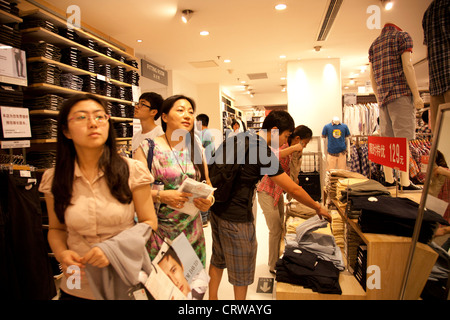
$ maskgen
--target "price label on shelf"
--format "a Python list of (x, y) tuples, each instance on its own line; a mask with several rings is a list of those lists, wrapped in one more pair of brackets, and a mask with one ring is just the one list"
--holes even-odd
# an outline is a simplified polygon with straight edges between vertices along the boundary
[(405, 172), (407, 171), (407, 162), (408, 158), (407, 145), (407, 138), (377, 137), (370, 136), (368, 140), (369, 153), (369, 160), (378, 164), (385, 166)]

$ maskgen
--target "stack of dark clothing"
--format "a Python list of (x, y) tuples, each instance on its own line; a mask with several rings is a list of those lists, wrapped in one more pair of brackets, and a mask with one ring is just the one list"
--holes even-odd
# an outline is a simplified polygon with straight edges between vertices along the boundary
[(52, 22), (44, 20), (36, 19), (29, 19), (31, 20), (26, 20), (19, 26), (22, 30), (26, 29), (39, 27), (51, 32), (58, 34), (58, 29)]
[(390, 196), (389, 190), (377, 181), (373, 180), (366, 180), (368, 181), (353, 184), (341, 192), (341, 198), (339, 199), (342, 203), (347, 204), (346, 209), (346, 213), (348, 218), (353, 219), (358, 219), (361, 213), (361, 209), (354, 208), (353, 203), (353, 199), (359, 197), (382, 196)]
[(114, 123), (114, 127), (116, 134), (117, 138), (125, 138), (132, 137), (133, 135), (133, 127), (131, 124), (127, 123)]
[(41, 152), (37, 151), (34, 151), (27, 153), (27, 163), (35, 167), (43, 169), (46, 168), (51, 168), (55, 166), (56, 156), (56, 152), (54, 151), (45, 151)]
[(116, 89), (116, 93), (115, 97), (119, 99), (125, 100), (132, 101), (132, 89), (128, 87), (118, 87), (117, 85)]
[(75, 30), (66, 28), (59, 28), (58, 31), (59, 35), (60, 35), (70, 40), (79, 43), (83, 43), (80, 41), (82, 41), (80, 37), (76, 32)]
[(365, 290), (366, 289), (367, 267), (367, 246), (365, 245), (359, 245), (357, 251), (357, 257), (353, 272), (355, 277), (364, 289)]
[(43, 83), (55, 85), (60, 86), (60, 80), (61, 70), (56, 66), (52, 64), (48, 64), (43, 62), (34, 62), (28, 64), (28, 70), (27, 68), (28, 76), (28, 81), (30, 84), (37, 83)]
[(133, 60), (126, 60), (125, 63), (135, 68), (138, 68), (139, 66), (137, 61)]
[(111, 48), (107, 47), (100, 47), (100, 52), (109, 57), (114, 58), (114, 52)]
[(59, 111), (64, 100), (64, 98), (57, 95), (51, 94), (46, 94), (46, 95), (25, 100), (25, 106), (29, 108), (29, 109), (42, 110), (40, 109), (55, 111)]
[[(356, 197), (352, 199), (353, 208), (361, 211), (358, 222), (362, 232), (367, 233), (387, 234), (408, 237), (412, 237), (416, 220), (418, 215), (419, 204), (407, 198), (394, 197), (388, 196), (367, 196), (365, 197)], [(446, 225), (450, 225), (441, 215), (427, 208), (424, 212), (423, 220), (418, 241), (424, 243), (429, 243), (433, 236), (435, 230), (438, 224)]]
[(102, 76), (103, 75), (108, 78), (112, 78), (112, 70), (111, 65), (108, 64), (104, 64), (99, 66), (99, 72)]
[(126, 75), (125, 82), (129, 84), (138, 86), (139, 85), (139, 81), (140, 77), (138, 73), (135, 71), (130, 71), (126, 73)]
[(2, 106), (19, 107), (23, 107), (23, 96), (24, 98), (23, 91), (22, 91), (16, 88), (16, 86), (3, 84), (1, 85), (0, 86), (0, 98), (1, 104)]
[(114, 68), (113, 68), (112, 72), (111, 77), (112, 78), (118, 81), (125, 82), (125, 78), (126, 70), (124, 67), (118, 66)]
[(70, 73), (65, 73), (61, 75), (61, 85), (62, 87), (78, 91), (81, 91), (83, 87), (83, 79), (80, 77)]
[(99, 82), (95, 76), (85, 75), (83, 76), (79, 76), (82, 78), (83, 82), (83, 86), (82, 91), (90, 93), (95, 94), (99, 92)]
[(92, 50), (99, 51), (99, 46), (97, 42), (91, 39), (84, 39), (86, 40), (82, 40), (82, 44), (86, 47)]
[(282, 258), (277, 261), (276, 268), (276, 281), (300, 285), (311, 289), (315, 292), (333, 294), (343, 294), (339, 284), (339, 270), (335, 268), (332, 262), (319, 259), (316, 255), (304, 249), (300, 249), (292, 247), (287, 247)]
[(0, 0), (0, 9), (9, 13), (16, 16), (19, 16), (19, 10), (17, 7), (17, 3), (14, 2), (10, 0)]
[(114, 97), (116, 93), (116, 87), (113, 85), (104, 81), (99, 81), (99, 94), (109, 97)]
[(47, 118), (43, 119), (38, 122), (34, 121), (31, 123), (31, 127), (32, 137), (35, 139), (56, 139), (57, 137), (57, 120), (50, 118)]
[(71, 48), (65, 48), (61, 50), (62, 55), (61, 60), (61, 62), (76, 68), (82, 69), (83, 66), (82, 53), (78, 48), (74, 47), (69, 47)]
[(93, 57), (84, 57), (82, 58), (83, 68), (84, 70), (97, 74), (99, 73), (100, 67), (99, 69), (99, 64), (95, 61)]
[(286, 247), (282, 258), (277, 261), (276, 268), (276, 280), (279, 281), (301, 285), (314, 291), (320, 293), (341, 294), (342, 292), (339, 283), (339, 272), (345, 269), (343, 258), (339, 247), (337, 246), (333, 235), (329, 234), (313, 232), (321, 228), (327, 227), (328, 223), (325, 219), (321, 220), (316, 214), (296, 227), (296, 234), (286, 234)]
[(22, 38), (21, 33), (17, 30), (16, 25), (18, 24), (4, 25), (0, 24), (0, 43), (2, 44), (11, 46), (15, 48), (20, 48), (22, 43)]
[(111, 107), (110, 112), (111, 116), (116, 117), (129, 118), (133, 118), (134, 116), (134, 108), (131, 106), (126, 105), (117, 103), (111, 103)]
[(61, 49), (52, 44), (48, 43), (44, 41), (40, 41), (39, 43), (29, 43), (23, 44), (22, 48), (26, 51), (27, 55), (28, 58), (33, 57), (42, 57), (56, 61), (60, 62), (61, 58)]

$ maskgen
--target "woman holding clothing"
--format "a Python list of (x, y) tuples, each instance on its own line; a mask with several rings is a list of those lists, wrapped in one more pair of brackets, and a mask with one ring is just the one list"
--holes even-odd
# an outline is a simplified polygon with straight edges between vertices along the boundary
[[(178, 189), (184, 180), (188, 177), (198, 181), (205, 181), (210, 185), (207, 167), (200, 141), (195, 138), (194, 129), (194, 121), (195, 103), (191, 98), (181, 95), (176, 95), (166, 99), (163, 104), (161, 114), (161, 122), (164, 134), (154, 139), (153, 158), (150, 170), (156, 180), (164, 186), (164, 190), (152, 190), (153, 200), (160, 205), (157, 215), (158, 216), (159, 234), (172, 240), (183, 232), (205, 267), (206, 261), (205, 242), (200, 211), (207, 211), (213, 203), (213, 195), (207, 199), (194, 199), (195, 206), (199, 209), (199, 213), (194, 216), (189, 215), (168, 207), (181, 209), (191, 194), (179, 192)], [(155, 258), (163, 242), (159, 236), (153, 235), (148, 243), (148, 249), (151, 260)], [(141, 143), (141, 147), (136, 152), (134, 158), (146, 164), (150, 146), (149, 141), (145, 140)]]
[[(136, 211), (138, 221), (149, 224), (153, 230), (157, 230), (157, 220), (152, 201), (150, 183), (154, 181), (148, 169), (141, 162), (120, 156), (117, 151), (115, 133), (108, 114), (106, 102), (95, 96), (87, 94), (80, 94), (71, 98), (64, 103), (59, 113), (57, 139), (57, 154), (55, 167), (46, 171), (43, 175), (39, 190), (44, 193), (49, 217), (49, 225), (48, 240), (56, 259), (60, 262), (64, 276), (61, 282), (61, 299), (95, 299), (83, 268), (88, 264), (101, 268), (108, 266), (110, 262), (100, 248), (91, 246), (97, 243), (104, 241), (133, 226)], [(72, 282), (73, 275), (71, 271), (74, 266), (81, 269), (81, 278), (78, 286)]]

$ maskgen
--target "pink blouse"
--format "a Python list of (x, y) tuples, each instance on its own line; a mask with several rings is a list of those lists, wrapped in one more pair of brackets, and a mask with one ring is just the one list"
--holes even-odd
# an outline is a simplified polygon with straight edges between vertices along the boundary
[[(121, 203), (111, 195), (103, 172), (100, 172), (92, 184), (84, 177), (76, 161), (75, 164), (73, 190), (71, 205), (66, 209), (65, 216), (65, 223), (67, 230), (67, 244), (69, 249), (75, 251), (82, 257), (89, 251), (92, 245), (110, 238), (118, 234), (122, 231), (132, 227), (135, 223), (134, 219), (135, 213), (134, 203), (126, 204)], [(139, 161), (132, 159), (124, 158), (129, 166), (129, 184), (131, 191), (138, 187), (150, 184), (155, 180), (146, 166)], [(81, 289), (69, 289), (66, 284), (67, 280), (64, 276), (61, 281), (61, 289), (70, 294), (79, 297), (90, 299), (94, 299), (87, 280), (87, 276), (82, 276), (81, 283)], [(51, 190), (54, 173), (54, 168), (45, 171), (39, 189), (40, 192), (53, 197)]]

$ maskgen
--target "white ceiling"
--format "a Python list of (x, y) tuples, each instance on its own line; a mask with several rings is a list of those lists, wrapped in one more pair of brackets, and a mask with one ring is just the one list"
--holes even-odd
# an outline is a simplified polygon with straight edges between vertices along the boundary
[[(368, 64), (368, 49), (381, 30), (370, 30), (366, 23), (371, 15), (366, 9), (371, 5), (381, 6), (380, 0), (344, 0), (327, 40), (316, 43), (317, 33), (330, 0), (126, 0), (46, 0), (51, 4), (65, 11), (69, 5), (79, 5), (82, 21), (135, 49), (135, 53), (167, 70), (173, 70), (196, 84), (219, 83), (235, 94), (241, 81), (245, 80), (256, 94), (280, 93), (281, 86), (287, 83), (281, 78), (286, 76), (286, 63), (291, 60), (321, 58), (340, 58), (342, 77), (344, 88), (353, 73), (358, 73), (356, 85), (363, 85), (368, 78), (368, 73), (361, 73), (359, 67)], [(426, 59), (426, 48), (423, 44), (422, 16), (432, 0), (394, 0), (394, 8), (390, 11), (381, 10), (381, 27), (387, 22), (392, 22), (411, 34), (414, 41), (413, 63)], [(426, 88), (428, 79), (426, 63), (421, 63), (416, 69), (419, 86)], [(219, 66), (210, 68), (195, 68), (190, 62), (214, 60)], [(180, 18), (182, 9), (190, 9), (195, 12), (187, 24), (182, 23)], [(269, 79), (259, 80), (249, 80), (248, 73), (267, 73)], [(287, 9), (281, 12), (274, 10), (276, 3), (286, 3)], [(210, 31), (210, 36), (204, 37), (199, 35), (202, 30)], [(320, 53), (313, 50), (316, 45), (322, 46)], [(230, 59), (231, 63), (225, 63), (223, 59)], [(280, 59), (280, 55), (285, 55), (286, 59)]]

